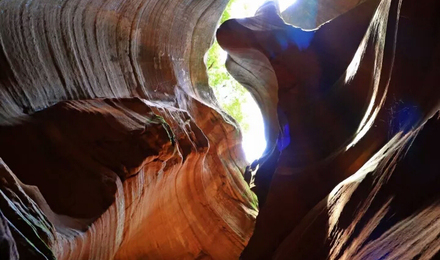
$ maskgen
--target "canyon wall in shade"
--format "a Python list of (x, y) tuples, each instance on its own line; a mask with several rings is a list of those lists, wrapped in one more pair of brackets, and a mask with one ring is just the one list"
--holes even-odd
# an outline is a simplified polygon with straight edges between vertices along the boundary
[[(254, 17), (227, 21), (216, 28), (227, 0), (141, 0), (117, 1), (82, 0), (0, 1), (0, 259), (422, 259), (435, 259), (439, 250), (439, 171), (436, 159), (440, 126), (438, 121), (440, 58), (440, 35), (439, 2), (434, 0), (299, 1), (281, 14), (275, 2), (269, 1), (259, 9)], [(235, 121), (221, 110), (208, 84), (204, 56), (214, 37), (229, 54), (226, 65), (231, 74), (251, 92), (264, 116), (268, 146), (262, 158), (248, 165), (241, 150), (241, 133)], [(249, 173), (255, 186), (252, 191), (243, 177)]]

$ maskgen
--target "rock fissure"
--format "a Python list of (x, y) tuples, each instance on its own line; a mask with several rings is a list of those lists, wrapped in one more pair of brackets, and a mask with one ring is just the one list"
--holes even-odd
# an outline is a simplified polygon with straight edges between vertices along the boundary
[[(0, 1), (0, 259), (369, 259), (436, 259), (440, 242), (437, 229), (440, 212), (438, 207), (440, 178), (435, 149), (440, 145), (438, 115), (440, 96), (437, 86), (440, 79), (440, 20), (437, 14), (440, 2), (433, 0), (298, 1), (281, 13), (275, 1), (267, 1), (253, 17), (228, 20), (215, 29), (228, 0), (185, 1), (131, 0), (124, 1), (68, 0), (62, 3), (55, 0), (39, 1)], [(241, 133), (235, 121), (221, 110), (209, 86), (203, 58), (214, 37), (228, 54), (226, 69), (249, 91), (261, 108), (269, 144), (262, 158), (248, 165), (241, 147)]]

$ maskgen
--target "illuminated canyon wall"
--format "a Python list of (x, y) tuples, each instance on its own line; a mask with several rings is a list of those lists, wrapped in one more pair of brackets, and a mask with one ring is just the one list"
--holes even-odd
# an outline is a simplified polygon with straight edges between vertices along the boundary
[[(440, 19), (436, 13), (440, 7), (437, 1), (383, 1), (364, 1), (349, 11), (326, 23), (320, 23), (331, 18), (348, 6), (342, 4), (327, 12), (314, 1), (303, 1), (280, 15), (275, 4), (265, 4), (253, 18), (226, 21), (219, 29), (217, 35), (220, 45), (230, 53), (226, 68), (256, 96), (265, 115), (268, 143), (273, 145), (264, 157), (259, 160), (260, 166), (254, 181), (260, 204), (260, 210), (253, 235), (241, 256), (247, 259), (434, 259), (440, 247), (438, 221), (440, 212), (438, 187), (440, 170), (434, 156), (440, 124), (437, 120), (440, 94), (438, 87), (440, 63)], [(315, 30), (304, 31), (285, 22), (308, 28), (315, 24), (320, 26)], [(423, 126), (431, 116), (430, 122)], [(301, 21), (295, 15), (301, 15)]]
[[(0, 1), (0, 201), (1, 259), (239, 259), (433, 259), (439, 250), (439, 191), (440, 177), (435, 148), (440, 144), (438, 115), (440, 62), (439, 55), (440, 20), (435, 12), (440, 8), (438, 1), (392, 0), (342, 1), (299, 1), (280, 15), (275, 3), (269, 2), (259, 9), (255, 17), (224, 22), (216, 33), (219, 44), (230, 53), (226, 65), (231, 74), (253, 94), (263, 113), (269, 145), (263, 157), (248, 167), (241, 149), (241, 134), (234, 120), (221, 111), (208, 84), (203, 58), (215, 35), (217, 23), (226, 4), (226, 0), (122, 1), (74, 0), (49, 1)], [(256, 187), (252, 191), (244, 179), (257, 165), (259, 170), (251, 174)]]
[(241, 148), (241, 135), (233, 120), (220, 111), (208, 86), (203, 56), (211, 44), (217, 22), (228, 1), (12, 1), (0, 2), (1, 75), (0, 80), (0, 155), (2, 159), (1, 212), (10, 255), (0, 259), (14, 258), (18, 254), (22, 259), (237, 259), (251, 235), (257, 213), (257, 199), (242, 178), (246, 164)]

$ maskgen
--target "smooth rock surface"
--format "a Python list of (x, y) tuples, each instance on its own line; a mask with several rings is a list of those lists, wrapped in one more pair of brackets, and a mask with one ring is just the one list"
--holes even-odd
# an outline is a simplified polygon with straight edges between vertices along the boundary
[[(17, 195), (7, 194), (1, 209), (10, 223), (3, 229), (11, 258), (19, 255), (20, 259), (36, 259), (28, 255), (41, 254), (41, 258), (74, 259), (237, 259), (252, 233), (257, 210), (257, 200), (242, 177), (246, 164), (241, 147), (241, 135), (234, 120), (220, 110), (208, 84), (203, 58), (212, 41), (215, 28), (227, 1), (119, 1), (71, 0), (70, 1), (0, 1), (0, 154), (9, 175), (14, 177)], [(15, 236), (13, 227), (17, 227), (29, 242), (25, 243)], [(17, 218), (33, 220), (16, 225)], [(23, 203), (25, 198), (26, 204), (16, 209), (13, 205)], [(14, 237), (11, 242), (8, 227)]]
[[(128, 0), (0, 1), (0, 258), (8, 259), (244, 259), (435, 259), (439, 257), (439, 172), (436, 155), (438, 145), (440, 92), (437, 87), (440, 73), (440, 2), (433, 0), (299, 1), (280, 15), (276, 3), (269, 1), (251, 18), (226, 21), (213, 35), (227, 0)], [(241, 134), (235, 121), (221, 110), (208, 84), (204, 56), (215, 36), (229, 55), (226, 65), (231, 74), (251, 92), (263, 112), (268, 147), (263, 157), (248, 168), (241, 147)], [(243, 179), (245, 169), (256, 170), (254, 193)]]
[[(383, 200), (365, 217), (361, 211), (359, 219), (336, 214), (344, 207), (348, 196), (338, 195), (339, 183), (351, 176), (367, 174), (372, 170), (371, 161), (381, 165), (390, 160), (390, 147), (411, 147), (409, 137), (438, 109), (440, 94), (436, 86), (439, 79), (439, 49), (440, 21), (435, 13), (439, 6), (436, 1), (425, 1), (419, 5), (414, 1), (370, 0), (353, 7), (337, 5), (327, 16), (340, 10), (351, 10), (321, 25), (323, 5), (302, 1), (280, 15), (276, 5), (269, 3), (260, 8), (255, 17), (224, 22), (217, 32), (219, 43), (230, 54), (227, 64), (230, 73), (261, 100), (270, 107), (264, 111), (268, 131), (267, 136), (273, 150), (255, 164), (262, 164), (255, 178), (255, 190), (260, 202), (260, 211), (253, 236), (242, 254), (242, 259), (410, 259), (416, 256), (433, 256), (439, 245), (437, 239), (426, 241), (436, 248), (426, 252), (421, 243), (410, 252), (395, 247), (417, 239), (417, 234), (402, 230), (405, 236), (401, 238), (397, 235), (378, 240), (412, 219), (390, 224), (383, 229), (368, 221), (385, 221), (386, 214), (392, 215), (393, 209), (388, 209), (388, 201)], [(347, 180), (341, 188), (353, 189), (357, 196), (353, 201), (367, 199), (384, 184), (397, 162), (396, 158), (391, 165), (375, 171), (377, 183), (355, 187)], [(314, 30), (304, 30), (285, 23), (294, 8), (303, 8), (298, 11), (311, 16), (316, 15), (319, 27)], [(418, 216), (420, 208), (406, 208), (414, 218), (428, 222), (438, 216), (435, 200)], [(354, 225), (377, 230), (375, 235), (367, 233), (359, 240), (351, 232)], [(274, 76), (275, 88), (268, 84), (253, 84)], [(408, 185), (419, 177), (414, 175), (402, 181)], [(435, 229), (436, 223), (430, 225), (417, 227), (421, 230)], [(402, 200), (394, 203), (403, 209), (406, 203), (417, 203)], [(416, 189), (417, 196), (424, 196), (425, 189)], [(369, 252), (379, 248), (381, 252), (373, 256)], [(253, 77), (244, 77), (246, 71), (252, 72)], [(277, 111), (276, 120), (268, 111)], [(400, 191), (396, 189), (388, 192), (396, 194)], [(262, 64), (269, 69), (261, 71)], [(343, 220), (346, 224), (337, 226)]]

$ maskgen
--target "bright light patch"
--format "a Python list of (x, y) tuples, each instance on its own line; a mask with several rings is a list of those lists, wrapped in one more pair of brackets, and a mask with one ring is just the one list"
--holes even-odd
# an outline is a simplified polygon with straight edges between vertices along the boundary
[(243, 139), (242, 146), (246, 156), (247, 161), (251, 162), (261, 157), (266, 147), (266, 142), (264, 130), (264, 125), (262, 115), (258, 106), (251, 96), (249, 92), (247, 92), (245, 100), (247, 101), (242, 104), (242, 112), (245, 116), (249, 126), (247, 131), (244, 131), (243, 135)]
[(258, 9), (265, 1), (266, 0), (237, 0), (232, 3), (231, 7), (230, 18), (233, 19), (240, 19), (242, 18), (254, 16), (254, 15)]
[[(247, 129), (244, 129), (243, 134), (243, 148), (247, 160), (251, 162), (261, 157), (266, 147), (266, 143), (263, 119), (259, 107), (251, 96), (249, 91), (243, 99), (244, 101), (241, 107), (244, 119), (243, 118), (244, 123), (248, 125)], [(263, 5), (266, 0), (237, 0), (231, 5), (230, 18), (238, 19), (253, 16), (261, 5)], [(281, 13), (297, 1), (295, 0), (278, 0)]]
[[(243, 115), (243, 123), (247, 124), (247, 128), (243, 129), (243, 136), (242, 147), (248, 162), (252, 162), (261, 157), (266, 147), (266, 143), (263, 119), (259, 107), (251, 96), (249, 92), (247, 92), (242, 100), (244, 101), (241, 105), (241, 111)], [(230, 17), (232, 19), (239, 19), (254, 16), (259, 7), (264, 4), (265, 0), (236, 0), (231, 4)]]
[(289, 7), (294, 4), (297, 0), (279, 0), (280, 12), (283, 12), (284, 11)]
[[(231, 14), (230, 12), (231, 18), (241, 19), (240, 18), (250, 17), (254, 15), (260, 6), (261, 6), (267, 1), (265, 0), (236, 0), (238, 1), (234, 1), (231, 7)], [(280, 12), (282, 12), (295, 3), (298, 0), (278, 0), (279, 5), (280, 9)]]
[[(266, 147), (266, 143), (263, 119), (259, 107), (251, 96), (249, 92), (244, 90), (242, 86), (233, 79), (227, 72), (224, 66), (227, 54), (215, 43), (208, 53), (209, 54), (205, 61), (207, 65), (210, 78), (210, 83), (219, 102), (223, 109), (236, 119), (242, 128), (243, 136), (243, 140), (242, 144), (245, 155), (248, 162), (252, 162), (261, 157)], [(264, 4), (267, 0), (232, 0), (226, 12), (227, 14), (226, 19), (239, 19), (254, 16), (259, 7)], [(279, 0), (280, 11), (283, 11), (297, 1), (295, 0)]]

